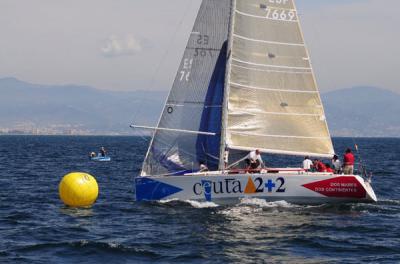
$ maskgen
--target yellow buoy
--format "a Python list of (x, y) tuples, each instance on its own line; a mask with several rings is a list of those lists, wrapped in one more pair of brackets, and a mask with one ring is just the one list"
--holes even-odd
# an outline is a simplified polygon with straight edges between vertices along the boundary
[(76, 207), (82, 207), (92, 205), (96, 200), (98, 196), (98, 185), (96, 179), (92, 176), (86, 173), (78, 172), (73, 172), (65, 175), (59, 185), (59, 194), (61, 199), (66, 205)]

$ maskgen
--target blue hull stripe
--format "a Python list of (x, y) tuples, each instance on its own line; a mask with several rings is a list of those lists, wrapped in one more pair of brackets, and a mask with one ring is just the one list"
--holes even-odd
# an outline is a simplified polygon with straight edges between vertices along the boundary
[(135, 179), (136, 191), (136, 200), (139, 201), (148, 200), (146, 201), (158, 200), (162, 199), (174, 194), (182, 191), (183, 189), (167, 184), (147, 178), (137, 178)]

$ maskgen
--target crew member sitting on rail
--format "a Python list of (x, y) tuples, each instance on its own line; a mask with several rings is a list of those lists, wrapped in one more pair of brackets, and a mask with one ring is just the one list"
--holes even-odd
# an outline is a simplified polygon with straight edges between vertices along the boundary
[(310, 171), (313, 165), (313, 163), (309, 158), (309, 156), (306, 156), (303, 161), (303, 169), (306, 171)]
[(341, 163), (337, 155), (334, 155), (332, 160), (332, 164), (333, 168), (334, 169), (336, 174), (339, 174), (341, 171)]
[(331, 173), (335, 173), (335, 171), (331, 168), (330, 164), (327, 163), (325, 164), (326, 168), (326, 172)]
[(327, 169), (324, 163), (321, 161), (317, 159), (315, 159), (313, 165), (316, 171), (319, 172), (326, 172), (327, 170)]
[(258, 170), (264, 167), (264, 163), (261, 156), (260, 152), (257, 148), (255, 151), (251, 151), (246, 158), (247, 170)]

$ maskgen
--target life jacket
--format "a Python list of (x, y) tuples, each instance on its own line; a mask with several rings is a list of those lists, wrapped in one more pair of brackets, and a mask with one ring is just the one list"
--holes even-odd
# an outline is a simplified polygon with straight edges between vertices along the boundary
[(346, 153), (344, 156), (344, 163), (345, 167), (347, 165), (354, 165), (355, 161), (355, 158), (353, 154), (351, 153)]
[(327, 169), (324, 163), (322, 162), (318, 162), (317, 164), (317, 168), (318, 172), (326, 172), (327, 170)]

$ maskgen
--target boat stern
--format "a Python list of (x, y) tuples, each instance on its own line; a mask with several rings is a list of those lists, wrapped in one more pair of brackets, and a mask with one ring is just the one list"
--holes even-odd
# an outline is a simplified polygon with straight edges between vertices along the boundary
[(357, 178), (361, 178), (358, 180), (361, 180), (364, 187), (366, 191), (366, 199), (368, 202), (372, 202), (374, 203), (378, 201), (377, 197), (372, 187), (371, 182), (360, 177)]

